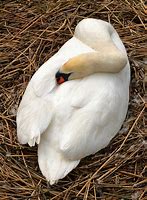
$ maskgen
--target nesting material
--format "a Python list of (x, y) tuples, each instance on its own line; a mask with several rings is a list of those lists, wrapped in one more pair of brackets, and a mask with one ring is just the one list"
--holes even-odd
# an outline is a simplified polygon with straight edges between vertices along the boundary
[[(7, 0), (0, 4), (0, 45), (1, 49), (0, 54), (0, 119), (0, 200), (13, 199), (36, 199), (40, 200), (49, 199), (65, 199), (82, 199), (86, 200), (105, 199), (145, 199), (145, 190), (146, 180), (145, 173), (146, 169), (145, 164), (147, 162), (145, 152), (147, 145), (145, 140), (147, 136), (145, 132), (145, 116), (144, 112), (145, 108), (145, 64), (147, 50), (146, 46), (147, 36), (145, 32), (146, 13), (145, 6), (142, 0), (121, 0), (85, 1), (81, 0), (77, 1), (73, 0), (47, 1), (33, 0), (23, 1), (11, 1)], [(29, 81), (34, 72), (47, 60), (72, 36), (74, 28), (79, 21), (87, 17), (99, 18), (111, 22), (118, 32), (126, 47), (129, 57), (131, 69), (130, 103), (127, 118), (122, 128), (119, 133), (112, 141), (109, 146), (96, 154), (83, 159), (78, 167), (57, 184), (53, 186), (49, 186), (41, 174), (37, 162), (37, 147), (31, 148), (27, 145), (21, 146), (18, 142), (16, 136), (16, 125), (15, 120), (17, 108), (22, 96)]]

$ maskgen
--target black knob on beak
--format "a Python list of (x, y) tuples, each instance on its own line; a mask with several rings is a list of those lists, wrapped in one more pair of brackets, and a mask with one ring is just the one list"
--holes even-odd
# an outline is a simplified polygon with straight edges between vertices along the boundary
[(60, 84), (65, 83), (63, 82), (68, 81), (68, 79), (71, 74), (72, 73), (65, 74), (67, 73), (63, 73), (59, 71), (58, 71), (55, 76), (57, 83)]

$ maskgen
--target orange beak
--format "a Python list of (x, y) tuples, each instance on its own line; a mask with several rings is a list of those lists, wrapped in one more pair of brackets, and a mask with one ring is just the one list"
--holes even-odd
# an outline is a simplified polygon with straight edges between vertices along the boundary
[(61, 84), (65, 82), (64, 78), (62, 76), (58, 78), (57, 79), (57, 84)]

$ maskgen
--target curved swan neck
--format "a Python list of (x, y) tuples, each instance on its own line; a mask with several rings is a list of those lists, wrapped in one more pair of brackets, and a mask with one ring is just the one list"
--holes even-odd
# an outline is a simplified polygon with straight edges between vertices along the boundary
[(75, 29), (74, 36), (82, 42), (95, 50), (97, 50), (99, 48), (99, 44), (101, 41), (106, 42), (112, 41), (111, 38), (112, 33), (114, 33), (116, 32), (112, 25), (107, 22), (104, 21), (91, 18), (87, 18), (89, 19), (85, 19), (79, 22)]
[[(74, 37), (75, 37), (85, 44), (90, 47), (94, 50), (93, 52), (85, 53), (81, 54), (70, 59), (61, 67), (60, 71), (63, 73), (72, 73), (69, 79), (74, 79), (79, 78), (95, 73), (103, 72), (106, 73), (117, 73), (121, 71), (126, 65), (128, 61), (127, 55), (125, 51), (121, 48), (118, 46), (123, 45), (117, 33), (111, 24), (108, 23), (101, 20), (91, 19), (84, 19), (78, 24), (75, 30)], [(117, 42), (113, 43), (115, 39)]]

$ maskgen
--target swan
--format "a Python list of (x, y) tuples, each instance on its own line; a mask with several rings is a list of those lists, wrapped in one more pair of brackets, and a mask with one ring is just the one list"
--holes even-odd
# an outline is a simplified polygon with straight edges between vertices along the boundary
[(126, 116), (129, 98), (130, 66), (125, 48), (116, 31), (111, 24), (102, 20), (87, 18), (79, 22), (75, 29), (73, 37), (66, 42), (57, 53), (41, 66), (33, 76), (26, 89), (18, 109), (16, 118), (17, 124), (17, 133), (18, 141), (22, 144), (28, 143), (31, 147), (38, 143), (38, 162), (41, 171), (51, 185), (58, 182), (58, 180), (63, 178), (78, 165), (81, 159), (89, 155), (94, 154), (108, 145), (111, 140), (117, 133), (120, 129)]

